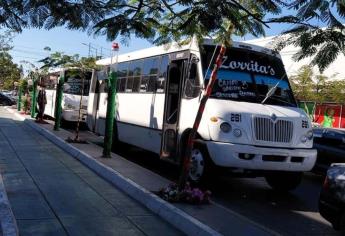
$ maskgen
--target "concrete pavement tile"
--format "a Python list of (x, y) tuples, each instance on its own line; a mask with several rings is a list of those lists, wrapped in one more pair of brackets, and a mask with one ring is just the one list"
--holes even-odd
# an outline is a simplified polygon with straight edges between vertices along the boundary
[(55, 219), (42, 219), (40, 220), (17, 220), (17, 222), (19, 230), (21, 236), (44, 236), (42, 235), (49, 236), (61, 236), (66, 235), (66, 234), (60, 223)]
[(123, 217), (92, 217), (88, 218), (75, 217), (71, 218), (60, 218), (63, 224), (67, 230), (70, 235), (79, 236), (91, 235), (100, 236), (110, 236), (117, 235), (121, 236), (126, 235), (126, 236), (137, 235), (144, 235), (138, 228), (127, 219)]
[(27, 172), (21, 172), (17, 173), (7, 173), (2, 175), (3, 179), (6, 189), (7, 192), (24, 191), (32, 189), (36, 189), (37, 187), (32, 180), (30, 176), (29, 176)]
[(10, 202), (14, 215), (17, 220), (20, 219), (53, 219), (54, 215), (45, 201), (39, 193), (35, 191), (26, 191), (24, 194), (22, 190), (21, 192), (16, 192), (8, 193), (8, 198)]
[(157, 216), (153, 215), (154, 216), (129, 216), (129, 219), (139, 228), (147, 235), (154, 236), (160, 236), (164, 234), (164, 236), (180, 235), (184, 235), (180, 231), (176, 230), (171, 230), (171, 226), (169, 224), (162, 220)]
[(69, 217), (78, 216), (82, 217), (91, 216), (115, 216), (120, 213), (106, 201), (83, 181), (73, 173), (65, 174), (52, 173), (48, 176), (44, 176), (36, 177), (36, 181), (52, 207), (57, 214), (62, 217)]
[(9, 154), (9, 153), (13, 153), (13, 151), (12, 147), (7, 144), (4, 144), (0, 146), (0, 156), (3, 156)]
[(6, 162), (0, 162), (0, 173), (3, 174), (17, 172), (26, 172), (25, 168), (23, 167), (19, 161), (8, 161)]
[(14, 214), (17, 219), (23, 219), (52, 218), (54, 217), (49, 207), (43, 198), (35, 185), (31, 179), (26, 172), (21, 172), (17, 173), (11, 173), (3, 175), (3, 179), (7, 194), (13, 210)]

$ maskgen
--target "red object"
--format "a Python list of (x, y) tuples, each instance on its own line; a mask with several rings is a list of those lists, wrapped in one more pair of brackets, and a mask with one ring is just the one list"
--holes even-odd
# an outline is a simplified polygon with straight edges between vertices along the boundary
[(112, 50), (115, 51), (119, 50), (119, 44), (115, 42), (113, 42), (112, 45)]
[(191, 162), (191, 158), (194, 142), (200, 122), (201, 121), (205, 106), (208, 99), (211, 94), (213, 87), (217, 77), (217, 73), (221, 65), (222, 61), (223, 58), (226, 51), (226, 46), (223, 44), (220, 49), (220, 51), (218, 55), (207, 86), (203, 96), (200, 102), (197, 114), (194, 122), (193, 127), (189, 135), (185, 152), (184, 154), (183, 165), (182, 173), (179, 180), (179, 190), (181, 191), (185, 186), (186, 181), (190, 167)]
[(344, 111), (345, 106), (340, 105), (342, 104), (330, 103), (325, 103), (321, 104), (317, 104), (316, 107), (314, 114), (314, 120), (321, 125), (323, 125), (322, 124), (324, 120), (324, 116), (326, 113), (327, 109), (332, 109), (334, 112), (334, 121), (332, 125), (333, 128), (345, 128), (344, 118), (345, 114), (345, 109)]

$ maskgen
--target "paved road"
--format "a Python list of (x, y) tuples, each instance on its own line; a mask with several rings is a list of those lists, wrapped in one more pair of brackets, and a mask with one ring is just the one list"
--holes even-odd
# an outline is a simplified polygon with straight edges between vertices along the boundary
[[(215, 202), (283, 235), (295, 235), (299, 236), (310, 235), (338, 235), (327, 221), (322, 218), (318, 212), (318, 198), (320, 189), (323, 181), (322, 177), (307, 172), (304, 178), (302, 184), (295, 190), (289, 193), (283, 194), (279, 194), (272, 191), (263, 178), (235, 178), (223, 177), (218, 179), (217, 183), (212, 183), (209, 187), (213, 194), (212, 198)], [(171, 180), (177, 180), (178, 169), (168, 163), (159, 160), (157, 156), (136, 148), (124, 148), (119, 154), (124, 157), (145, 167)]]
[(0, 169), (12, 208), (19, 227), (20, 235), (127, 235), (174, 235), (180, 235), (181, 233), (142, 206), (122, 192), (95, 174), (76, 160), (48, 141), (21, 122), (12, 120), (12, 115), (0, 107)]

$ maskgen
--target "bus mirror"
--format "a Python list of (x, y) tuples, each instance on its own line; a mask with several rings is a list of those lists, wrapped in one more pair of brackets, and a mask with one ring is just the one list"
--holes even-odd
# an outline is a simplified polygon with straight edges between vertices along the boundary
[(196, 64), (200, 61), (198, 57), (192, 57), (191, 62), (195, 64)]

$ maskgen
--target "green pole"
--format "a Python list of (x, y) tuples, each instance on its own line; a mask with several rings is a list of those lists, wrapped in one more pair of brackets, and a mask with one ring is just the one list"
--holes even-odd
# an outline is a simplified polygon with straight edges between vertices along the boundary
[(116, 88), (117, 76), (116, 72), (112, 71), (109, 76), (108, 83), (108, 98), (107, 109), (106, 118), (105, 133), (104, 142), (103, 157), (108, 158), (112, 157), (111, 156), (111, 152), (113, 133), (116, 109)]
[(60, 127), (61, 120), (62, 106), (63, 88), (64, 83), (65, 81), (64, 76), (64, 72), (62, 72), (62, 73), (60, 76), (59, 81), (57, 85), (56, 94), (55, 109), (54, 113), (55, 115), (55, 119), (54, 130), (58, 131)]
[(18, 97), (17, 110), (20, 111), (21, 111), (21, 104), (22, 100), (21, 102), (22, 94), (22, 90), (21, 83), (19, 86)]
[(34, 118), (35, 118), (36, 108), (36, 100), (37, 94), (36, 96), (37, 92), (37, 79), (35, 78), (33, 78), (33, 90), (32, 95), (31, 110), (31, 117)]

